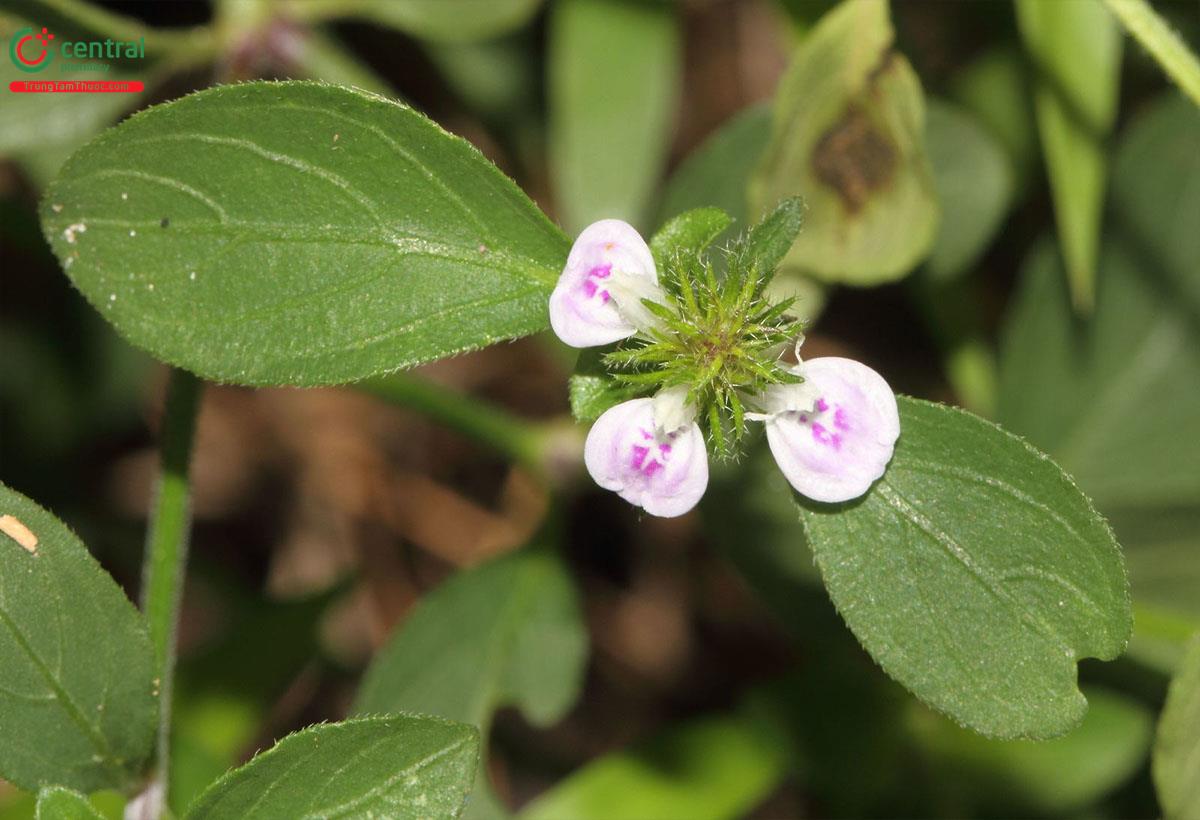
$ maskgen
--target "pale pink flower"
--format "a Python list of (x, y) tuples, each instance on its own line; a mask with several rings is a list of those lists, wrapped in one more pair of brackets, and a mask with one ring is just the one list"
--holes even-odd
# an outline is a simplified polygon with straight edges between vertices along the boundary
[(585, 446), (585, 465), (598, 486), (618, 493), (622, 498), (656, 516), (673, 517), (684, 514), (696, 505), (706, 490), (709, 474), (704, 438), (694, 419), (694, 412), (685, 402), (686, 390), (672, 387), (653, 398), (639, 398), (616, 405), (602, 414), (589, 432)]
[(845, 502), (863, 495), (884, 472), (891, 459), (900, 430), (897, 405), (892, 390), (879, 374), (860, 362), (844, 358), (828, 357), (804, 361), (796, 371), (806, 380), (800, 384), (773, 386), (761, 400), (764, 412), (746, 415), (765, 422), (769, 447), (782, 472), (797, 492), (819, 502)]
[(549, 301), (550, 322), (555, 334), (568, 345), (579, 348), (605, 345), (631, 336), (656, 323), (640, 301), (645, 298), (664, 303), (658, 284), (656, 267), (649, 247), (634, 228), (621, 220), (605, 219), (592, 224), (581, 233), (573, 245), (562, 273)]

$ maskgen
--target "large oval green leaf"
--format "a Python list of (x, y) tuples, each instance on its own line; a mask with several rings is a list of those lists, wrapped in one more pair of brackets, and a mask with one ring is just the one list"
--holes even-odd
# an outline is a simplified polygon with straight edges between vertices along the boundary
[(1037, 449), (965, 411), (901, 397), (901, 436), (887, 473), (862, 500), (836, 506), (804, 503), (802, 523), (831, 597), (854, 633), (883, 669), (927, 703), (982, 734), (1002, 738), (1046, 738), (1064, 733), (1080, 723), (1087, 704), (1076, 683), (1076, 661), (1082, 657), (1115, 658), (1124, 648), (1132, 628), (1128, 587), (1122, 556), (1108, 527), (1067, 475)]
[(44, 785), (60, 785), (86, 793), (105, 788), (125, 788), (137, 778), (153, 747), (158, 711), (151, 645), (141, 616), (74, 534), (61, 521), (25, 497), (0, 484), (0, 656), (0, 776), (32, 792)]
[(349, 720), (335, 724), (314, 726), (284, 738), (271, 749), (224, 776), (203, 793), (184, 815), (189, 820), (264, 820), (278, 818), (382, 817), (397, 818), (446, 818), (459, 816), (472, 785), (479, 754), (479, 734), (472, 726), (414, 714)]
[(44, 231), (66, 272), (94, 306), (131, 341), (172, 364), (216, 380), (250, 384), (314, 385), (343, 382), (408, 366), (540, 330), (547, 325), (546, 300), (566, 256), (566, 239), (520, 191), (475, 149), (404, 105), (365, 92), (305, 82), (247, 84), (209, 89), (136, 115), (83, 148), (66, 163), (41, 205)]

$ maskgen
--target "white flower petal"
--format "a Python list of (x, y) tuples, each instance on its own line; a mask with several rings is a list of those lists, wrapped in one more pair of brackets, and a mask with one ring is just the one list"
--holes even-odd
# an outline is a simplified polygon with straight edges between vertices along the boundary
[(824, 502), (843, 502), (859, 497), (882, 475), (891, 459), (900, 430), (898, 411), (893, 392), (884, 379), (872, 369), (854, 360), (834, 357), (807, 360), (803, 366), (803, 375), (816, 398), (809, 409), (788, 409), (772, 415), (766, 424), (768, 442), (779, 467), (796, 491), (814, 500)]
[(692, 422), (666, 435), (656, 432), (653, 399), (641, 398), (619, 404), (603, 413), (589, 432), (585, 446), (585, 465), (598, 486), (617, 492), (621, 497), (651, 514), (662, 517), (677, 517), (693, 508), (703, 495), (709, 476), (706, 450), (700, 427)]
[(657, 273), (649, 247), (633, 227), (621, 220), (607, 219), (592, 224), (579, 235), (571, 249), (565, 267), (551, 296), (549, 305), (551, 325), (557, 336), (568, 345), (579, 348), (604, 345), (632, 336), (638, 330), (620, 311), (607, 285), (615, 273), (624, 278), (645, 279), (650, 286), (657, 288)]

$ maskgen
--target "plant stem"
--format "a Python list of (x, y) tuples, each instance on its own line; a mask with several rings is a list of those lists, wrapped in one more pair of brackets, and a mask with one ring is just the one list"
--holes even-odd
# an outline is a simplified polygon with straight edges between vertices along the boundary
[(194, 375), (181, 370), (172, 370), (168, 382), (161, 434), (160, 475), (148, 533), (143, 565), (143, 606), (155, 655), (160, 707), (156, 776), (162, 787), (164, 806), (168, 777), (170, 723), (178, 623), (186, 561), (190, 513), (188, 469), (202, 384)]
[(430, 417), (447, 427), (496, 450), (538, 473), (543, 471), (545, 426), (525, 421), (490, 403), (466, 396), (423, 379), (405, 374), (367, 379), (353, 385), (362, 391)]

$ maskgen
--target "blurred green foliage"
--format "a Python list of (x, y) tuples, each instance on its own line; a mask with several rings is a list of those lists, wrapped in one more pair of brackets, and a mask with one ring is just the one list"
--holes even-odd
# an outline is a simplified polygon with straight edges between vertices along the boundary
[[(515, 704), (535, 724), (546, 725), (560, 719), (578, 696), (587, 646), (574, 589), (558, 555), (543, 546), (535, 545), (459, 575), (428, 596), (371, 663), (357, 698), (354, 711), (363, 715), (409, 712), (435, 714), (474, 724), (486, 731), (497, 708)], [(487, 787), (484, 769), (465, 816), (471, 818), (502, 817), (505, 813)]]
[[(681, 49), (677, 11), (668, 3), (641, 3), (628, 0), (562, 0), (552, 9), (547, 56), (548, 152), (562, 224), (571, 236), (599, 218), (618, 217), (646, 231), (649, 203), (663, 170), (679, 92)], [(640, 112), (638, 117), (626, 116), (631, 111)]]
[(566, 817), (582, 820), (634, 820), (651, 817), (684, 817), (706, 820), (740, 816), (761, 800), (783, 775), (785, 759), (769, 730), (750, 719), (729, 716), (703, 718), (675, 726), (632, 749), (599, 758), (532, 802), (519, 816), (523, 820), (555, 820)]
[(1153, 770), (1165, 817), (1172, 819), (1192, 817), (1200, 810), (1200, 740), (1196, 728), (1200, 721), (1200, 633), (1196, 633), (1191, 640), (1170, 687), (1159, 725), (1159, 733), (1154, 752)]
[(1016, 0), (1018, 21), (1035, 76), (1033, 92), (1039, 132), (1053, 194), (1061, 247), (1073, 305), (1084, 314), (1091, 311), (1095, 296), (1096, 269), (1108, 166), (1105, 145), (1116, 117), (1122, 40), (1118, 25), (1106, 8), (1092, 0), (1060, 0), (1048, 3), (1037, 0)]
[[(791, 56), (778, 94), (719, 92), (687, 85), (707, 51), (697, 6), (627, 0), (355, 0), (225, 1), (191, 19), (162, 3), (152, 25), (75, 0), (16, 0), (0, 12), (0, 39), (35, 20), (69, 36), (147, 37), (147, 65), (116, 65), (111, 76), (144, 79), (149, 95), (9, 95), (0, 110), (4, 300), (0, 301), (0, 475), (78, 526), (92, 550), (126, 583), (135, 573), (139, 528), (108, 509), (100, 466), (146, 441), (140, 407), (153, 368), (70, 290), (38, 236), (35, 203), (66, 157), (132, 108), (212, 83), (264, 76), (314, 78), (402, 97), (477, 143), (572, 232), (597, 215), (630, 218), (647, 232), (689, 208), (717, 205), (743, 224), (784, 195), (804, 196), (810, 217), (782, 278), (803, 293), (813, 341), (859, 347), (886, 364), (896, 389), (956, 401), (997, 420), (1058, 460), (1110, 521), (1128, 561), (1135, 631), (1124, 660), (1078, 670), (1090, 707), (1079, 728), (1050, 742), (986, 740), (932, 711), (885, 676), (856, 643), (824, 591), (791, 492), (762, 451), (716, 469), (703, 512), (703, 542), (736, 569), (789, 648), (716, 699), (699, 696), (707, 680), (677, 681), (665, 721), (643, 719), (635, 698), (621, 702), (629, 747), (588, 750), (589, 763), (551, 743), (533, 764), (497, 744), (494, 770), (480, 769), (468, 812), (502, 814), (500, 790), (531, 817), (696, 817), (777, 816), (1191, 817), (1196, 814), (1197, 643), (1187, 641), (1200, 625), (1200, 264), (1200, 111), (1165, 80), (1157, 64), (1188, 89), (1186, 43), (1200, 34), (1192, 2), (1154, 2), (1147, 49), (1122, 53), (1121, 25), (1098, 0), (977, 4), (803, 0), (756, 4)], [(587, 637), (581, 611), (595, 605), (595, 587), (546, 542), (457, 575), (430, 592), (374, 660), (359, 710), (421, 709), (490, 729), (506, 704), (540, 727), (596, 705), (584, 683)], [(344, 586), (301, 601), (278, 602), (217, 573), (224, 625), (182, 660), (172, 739), (171, 806), (180, 811), (227, 770), (292, 727), (273, 724), (275, 703), (305, 675), (350, 686), (359, 669), (341, 669), (316, 636)], [(893, 153), (897, 186), (860, 190), (879, 169), (851, 150), (814, 164), (823, 145), (871, 146), (878, 135)], [(595, 537), (609, 550), (663, 551), (608, 522)], [(0, 790), (0, 818), (33, 817), (35, 795)], [(704, 102), (728, 109), (686, 140), (677, 125)], [(864, 286), (912, 275), (900, 299), (894, 289), (815, 288), (809, 276)], [(75, 797), (42, 796), (48, 816), (89, 816)], [(490, 789), (488, 777), (535, 770), (534, 787)], [(863, 528), (851, 541), (878, 566), (891, 559)], [(965, 604), (938, 616), (945, 630), (960, 630), (978, 614)], [(119, 816), (125, 797), (98, 791), (90, 800), (106, 816)], [(1154, 755), (1155, 799), (1148, 755), (1153, 722), (1165, 699)], [(362, 747), (353, 740), (320, 773)], [(1178, 27), (1181, 46), (1154, 37)], [(199, 554), (198, 570), (212, 573), (213, 558)]]

